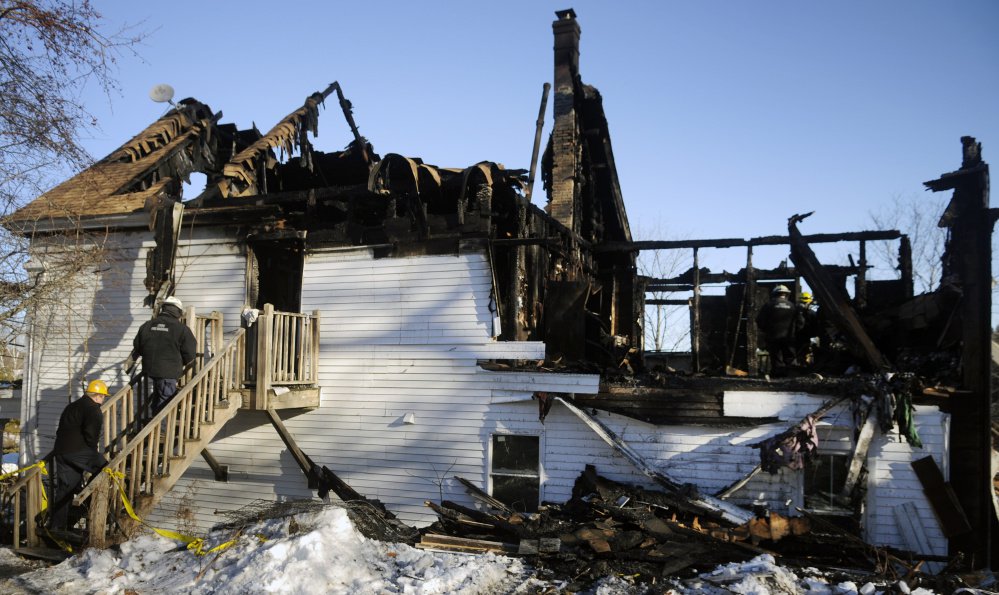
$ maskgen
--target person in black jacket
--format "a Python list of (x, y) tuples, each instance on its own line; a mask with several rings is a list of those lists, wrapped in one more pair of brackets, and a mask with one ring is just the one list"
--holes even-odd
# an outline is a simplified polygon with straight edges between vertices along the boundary
[(53, 483), (54, 499), (50, 520), (50, 528), (58, 530), (65, 530), (67, 525), (70, 501), (81, 486), (84, 472), (97, 473), (108, 461), (98, 452), (98, 443), (103, 421), (101, 406), (108, 395), (107, 385), (99, 379), (90, 382), (83, 397), (69, 404), (63, 411), (60, 418), (53, 451), (55, 463)]
[(772, 292), (772, 298), (760, 311), (756, 319), (757, 326), (765, 335), (767, 350), (770, 356), (773, 376), (786, 376), (790, 367), (795, 363), (795, 346), (794, 342), (795, 332), (800, 326), (799, 321), (800, 315), (796, 306), (789, 298), (791, 292), (785, 285), (777, 285)]
[[(179, 379), (185, 367), (195, 359), (197, 342), (191, 330), (179, 320), (183, 314), (183, 306), (180, 299), (170, 296), (163, 301), (158, 315), (141, 326), (133, 341), (133, 351), (128, 362), (134, 362), (138, 357), (142, 357), (143, 369), (153, 386), (151, 417), (159, 412), (177, 392)], [(130, 373), (131, 364), (127, 362), (126, 367)]]

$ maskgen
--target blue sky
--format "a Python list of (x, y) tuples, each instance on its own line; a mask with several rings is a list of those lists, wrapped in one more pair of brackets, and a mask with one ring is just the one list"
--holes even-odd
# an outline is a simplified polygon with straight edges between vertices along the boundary
[[(121, 57), (119, 75), (124, 94), (109, 101), (98, 95), (85, 98), (102, 125), (102, 134), (85, 143), (97, 157), (105, 155), (164, 112), (164, 105), (151, 102), (146, 94), (155, 83), (171, 83), (180, 98), (192, 96), (225, 113), (222, 121), (267, 129), (311, 94), (337, 79), (354, 105), (355, 120), (379, 153), (399, 152), (440, 166), (463, 167), (487, 159), (514, 168), (528, 168), (542, 84), (552, 79), (553, 11), (573, 6), (582, 29), (580, 69), (584, 81), (602, 92), (626, 205), (637, 237), (746, 237), (786, 233), (786, 218), (797, 212), (816, 211), (801, 227), (806, 234), (871, 228), (869, 212), (896, 196), (928, 196), (921, 183), (960, 166), (960, 136), (977, 136), (986, 160), (999, 164), (999, 3), (991, 0), (840, 2), (758, 1), (557, 2), (520, 0), (501, 2), (192, 2), (146, 3), (100, 0), (93, 2), (111, 23), (131, 22), (152, 31), (140, 49), (142, 60)], [(317, 146), (325, 151), (343, 148), (351, 136), (334, 102), (321, 116)], [(733, 263), (704, 254), (711, 267), (737, 269), (745, 255), (737, 253)]]

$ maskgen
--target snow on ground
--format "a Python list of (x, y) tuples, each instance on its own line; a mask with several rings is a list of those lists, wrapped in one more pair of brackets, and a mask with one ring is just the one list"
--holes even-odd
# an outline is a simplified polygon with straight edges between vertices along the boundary
[[(255, 594), (259, 593), (402, 594), (423, 595), (459, 593), (463, 595), (566, 593), (566, 582), (538, 580), (522, 559), (491, 555), (467, 555), (425, 551), (405, 545), (367, 539), (355, 529), (344, 509), (329, 507), (321, 510), (254, 524), (237, 533), (233, 547), (200, 557), (172, 541), (153, 534), (140, 535), (112, 550), (90, 549), (53, 567), (37, 570), (0, 582), (0, 593), (129, 595), (135, 593)], [(773, 556), (761, 555), (747, 562), (727, 564), (692, 579), (672, 581), (652, 587), (633, 584), (627, 577), (607, 576), (585, 592), (590, 595), (629, 595), (642, 593), (767, 595), (772, 594), (872, 594), (884, 590), (871, 584), (830, 583), (815, 569), (800, 571), (804, 578), (775, 563)], [(233, 539), (234, 531), (214, 531), (207, 540), (209, 548)], [(17, 558), (8, 550), (0, 550), (0, 566), (9, 558)], [(931, 595), (931, 591), (913, 588), (914, 595)]]
[[(490, 555), (476, 556), (427, 552), (404, 545), (367, 540), (354, 529), (344, 509), (328, 508), (318, 512), (267, 521), (248, 528), (237, 539), (237, 543), (220, 554), (197, 555), (158, 535), (142, 535), (121, 545), (120, 551), (91, 549), (47, 569), (25, 574), (0, 584), (0, 592), (71, 594), (180, 593), (290, 593), (402, 593), (423, 595), (453, 593), (479, 594), (511, 592), (529, 578), (522, 561)], [(210, 547), (232, 538), (216, 531), (208, 542)]]

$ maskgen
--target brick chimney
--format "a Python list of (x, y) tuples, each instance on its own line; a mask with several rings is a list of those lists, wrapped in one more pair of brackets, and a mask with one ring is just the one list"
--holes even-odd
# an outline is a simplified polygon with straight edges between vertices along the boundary
[(576, 178), (579, 161), (579, 131), (574, 104), (574, 88), (578, 73), (580, 29), (573, 9), (556, 11), (557, 20), (553, 22), (554, 44), (554, 125), (552, 135), (552, 176), (549, 212), (556, 220), (578, 233), (580, 222), (576, 212), (578, 187)]

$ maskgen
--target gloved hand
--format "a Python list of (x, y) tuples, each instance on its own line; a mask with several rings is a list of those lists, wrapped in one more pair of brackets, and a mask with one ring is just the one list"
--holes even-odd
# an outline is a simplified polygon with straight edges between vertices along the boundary
[(124, 365), (125, 374), (130, 376), (133, 372), (137, 363), (133, 356), (129, 355), (127, 359), (125, 360)]

